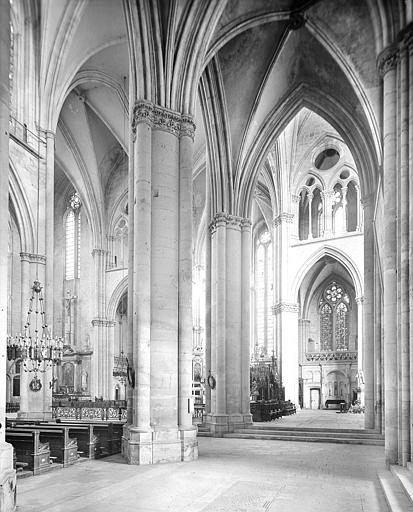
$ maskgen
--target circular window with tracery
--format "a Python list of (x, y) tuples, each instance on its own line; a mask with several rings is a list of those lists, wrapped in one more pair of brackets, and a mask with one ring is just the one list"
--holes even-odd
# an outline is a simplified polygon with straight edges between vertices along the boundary
[(319, 153), (316, 158), (314, 164), (316, 168), (323, 171), (328, 170), (335, 166), (340, 159), (340, 155), (338, 151), (334, 148), (327, 148)]

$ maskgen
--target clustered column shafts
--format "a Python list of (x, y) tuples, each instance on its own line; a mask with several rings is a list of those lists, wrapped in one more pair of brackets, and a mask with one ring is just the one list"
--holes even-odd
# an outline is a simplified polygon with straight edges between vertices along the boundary
[(131, 270), (129, 304), (132, 325), (130, 331), (132, 342), (128, 355), (133, 391), (128, 405), (132, 422), (125, 428), (122, 451), (130, 464), (149, 464), (167, 460), (191, 460), (197, 457), (196, 431), (192, 425), (192, 188), (192, 178), (194, 125), (191, 118), (144, 100), (135, 102), (132, 113), (133, 160), (130, 164), (130, 180), (133, 193), (129, 190), (129, 213), (133, 217), (132, 250), (129, 255), (129, 265)]
[[(9, 108), (10, 96), (9, 87), (10, 43), (10, 0), (0, 0), (0, 133), (0, 241), (0, 280), (2, 284), (0, 290), (0, 374), (5, 377), (6, 373), (7, 303), (7, 287), (8, 255), (8, 246), (6, 242), (8, 238), (9, 207), (9, 132)], [(13, 467), (13, 446), (5, 442), (5, 426), (6, 392), (1, 392), (0, 397), (0, 458), (2, 462), (0, 467), (1, 497), (3, 503), (15, 504), (16, 473)], [(8, 512), (15, 508), (13, 504), (5, 511)]]
[(412, 306), (411, 291), (413, 279), (412, 236), (413, 214), (411, 196), (409, 192), (413, 191), (412, 178), (413, 167), (412, 162), (413, 141), (412, 130), (412, 119), (408, 117), (408, 113), (412, 114), (413, 90), (412, 65), (413, 23), (410, 23), (399, 35), (396, 43), (388, 47), (379, 55), (378, 64), (383, 80), (383, 147), (384, 237), (383, 263), (384, 295), (383, 313), (384, 341), (385, 427), (385, 452), (387, 465), (398, 463), (403, 465), (412, 460), (412, 413), (409, 401), (413, 396), (411, 372), (412, 368), (413, 334), (411, 327)]
[(210, 371), (216, 382), (216, 387), (210, 390), (211, 399), (206, 421), (214, 435), (219, 436), (226, 432), (231, 432), (236, 428), (242, 428), (252, 423), (249, 409), (249, 296), (251, 233), (249, 220), (226, 213), (217, 213), (210, 224), (211, 240), (210, 286), (211, 308), (211, 324), (210, 339), (206, 339), (210, 347)]

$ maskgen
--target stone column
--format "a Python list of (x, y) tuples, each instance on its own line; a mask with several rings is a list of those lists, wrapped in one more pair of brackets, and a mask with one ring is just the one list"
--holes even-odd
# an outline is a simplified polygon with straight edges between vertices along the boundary
[(312, 240), (313, 239), (312, 226), (312, 205), (313, 195), (312, 193), (308, 193), (308, 199), (309, 219), (309, 225), (308, 240)]
[[(50, 420), (52, 415), (52, 390), (49, 384), (52, 380), (53, 376), (52, 368), (48, 368), (44, 373), (40, 372), (36, 375), (41, 384), (41, 389), (34, 391), (29, 387), (34, 377), (34, 373), (29, 371), (24, 371), (24, 365), (22, 365), (20, 384), (20, 409), (18, 413), (18, 417), (26, 419), (39, 420)], [(22, 332), (24, 332), (24, 326), (28, 318), (29, 302), (32, 292), (33, 283), (37, 279), (41, 282), (42, 288), (42, 294), (44, 298), (44, 290), (46, 259), (44, 255), (28, 253), (21, 253), (22, 264), (24, 269), (25, 289), (22, 294), (22, 305), (23, 309), (22, 328)], [(30, 317), (30, 325), (27, 331), (33, 336), (35, 329), (39, 329), (39, 336), (41, 336), (42, 319), (40, 313), (36, 315), (35, 311), (40, 311), (40, 303), (33, 302), (33, 311)], [(48, 319), (48, 312), (46, 311), (45, 319), (47, 325)], [(28, 370), (32, 368), (30, 362), (26, 365)], [(36, 316), (37, 316), (37, 328), (36, 325)], [(37, 296), (35, 293), (35, 301)]]
[(409, 346), (410, 382), (409, 381), (410, 394), (410, 460), (413, 461), (413, 327), (413, 294), (412, 290), (413, 278), (413, 203), (412, 198), (413, 196), (413, 108), (413, 41), (412, 32), (410, 29), (410, 36), (406, 38), (405, 43), (408, 49), (409, 69), (408, 112), (409, 125), (408, 126), (409, 132), (408, 145), (409, 143), (408, 162), (409, 186), (409, 238), (410, 242), (409, 247), (409, 283), (410, 287), (409, 292), (409, 323), (410, 327), (409, 336)]
[[(207, 378), (212, 366), (211, 357), (211, 344), (212, 330), (211, 321), (212, 297), (211, 293), (212, 285), (212, 260), (211, 237), (210, 230), (207, 230), (205, 245), (205, 369), (206, 371), (205, 378)], [(205, 206), (206, 212), (205, 219), (211, 219), (211, 201), (210, 178), (209, 174), (210, 170), (207, 165), (206, 180), (206, 195)], [(211, 414), (211, 389), (206, 383), (205, 388), (205, 414)]]
[(178, 250), (178, 344), (178, 423), (182, 442), (185, 449), (184, 459), (193, 460), (193, 450), (197, 451), (196, 436), (196, 428), (192, 424), (193, 399), (192, 394), (192, 271), (192, 226), (193, 212), (192, 199), (193, 143), (195, 126), (191, 118), (183, 116), (181, 120), (179, 144), (179, 227)]
[(383, 77), (383, 140), (384, 144), (383, 167), (384, 207), (385, 214), (383, 219), (384, 225), (384, 242), (383, 265), (384, 291), (384, 361), (385, 383), (385, 451), (386, 465), (398, 463), (398, 407), (397, 354), (397, 263), (396, 258), (397, 236), (397, 192), (396, 188), (397, 180), (397, 87), (396, 80), (397, 48), (389, 47), (380, 55), (380, 67)]
[[(134, 216), (133, 295), (133, 368), (135, 372), (135, 385), (133, 395), (133, 424), (124, 429), (123, 452), (130, 464), (145, 464), (170, 461), (191, 460), (197, 457), (195, 432), (189, 425), (188, 397), (191, 393), (191, 361), (192, 335), (192, 314), (191, 293), (188, 301), (185, 295), (192, 280), (191, 241), (192, 232), (189, 218), (179, 218), (192, 209), (190, 199), (192, 163), (192, 138), (188, 125), (194, 126), (188, 117), (143, 100), (136, 103), (134, 107), (132, 127), (135, 133), (134, 152), (134, 200), (130, 207), (130, 214)], [(184, 428), (180, 430), (177, 422), (182, 420)]]
[(247, 424), (251, 423), (252, 419), (250, 411), (250, 321), (251, 317), (250, 313), (251, 309), (251, 258), (252, 250), (251, 223), (248, 219), (244, 219), (241, 223), (241, 260), (242, 264), (241, 277), (241, 345), (241, 412), (243, 417), (243, 421)]
[(225, 213), (218, 213), (211, 224), (211, 376), (215, 379), (216, 387), (210, 385), (211, 393), (211, 410), (207, 415), (206, 422), (214, 436), (220, 436), (237, 428), (244, 428), (252, 423), (249, 407), (249, 303), (247, 296), (249, 292), (250, 258), (246, 253), (251, 250), (250, 225), (248, 220)]
[(360, 203), (361, 203), (360, 191), (360, 187), (357, 185), (355, 185), (356, 193), (356, 198), (357, 214), (356, 231), (358, 232), (362, 230), (362, 211)]
[(54, 334), (53, 323), (54, 295), (53, 291), (54, 279), (54, 163), (55, 141), (55, 134), (51, 131), (45, 131), (46, 141), (45, 170), (45, 190), (46, 194), (45, 215), (45, 229), (46, 233), (45, 240), (46, 269), (45, 278), (45, 309), (48, 313), (48, 322), (52, 335)]
[[(369, 386), (371, 383), (371, 402), (369, 412), (365, 414), (365, 423), (367, 423), (367, 415), (371, 413), (371, 418), (369, 418), (370, 424), (373, 424), (374, 418), (374, 370), (374, 351), (372, 350), (374, 346), (374, 330), (370, 331), (370, 337), (372, 346), (370, 353), (366, 354), (364, 349), (363, 312), (364, 297), (356, 297), (355, 299), (357, 306), (357, 338), (358, 342), (357, 359), (358, 366), (357, 364), (358, 385), (360, 388), (360, 394), (358, 398), (363, 406), (365, 406), (365, 383), (366, 381), (364, 367), (364, 360), (366, 356), (371, 364), (371, 368), (369, 365)], [(371, 297), (371, 302), (373, 307), (373, 297)], [(371, 318), (371, 324), (374, 322)], [(373, 427), (365, 427), (368, 428), (375, 428)]]
[(298, 405), (298, 381), (299, 377), (298, 368), (298, 325), (299, 307), (297, 303), (279, 302), (273, 306), (273, 312), (277, 326), (277, 333), (280, 344), (281, 360), (279, 368), (282, 384), (285, 390), (285, 399), (289, 400)]
[(105, 279), (106, 259), (107, 251), (97, 248), (92, 251), (94, 263), (95, 293), (96, 306), (96, 317), (91, 321), (94, 328), (93, 362), (92, 369), (91, 384), (92, 396), (102, 397), (107, 400), (107, 394), (108, 374), (107, 367), (108, 363), (107, 358), (107, 337), (105, 313)]
[(6, 376), (6, 363), (7, 313), (7, 289), (8, 255), (8, 221), (9, 215), (8, 208), (9, 202), (8, 198), (9, 182), (9, 103), (10, 99), (9, 90), (10, 25), (10, 5), (9, 0), (0, 0), (0, 128), (0, 241), (0, 281), (3, 285), (0, 290), (0, 376), (2, 380), (0, 398), (0, 510), (6, 512), (15, 511), (16, 499), (16, 478), (13, 466), (13, 447), (5, 441)]
[[(134, 204), (135, 194), (134, 190), (135, 186), (134, 161), (135, 152), (134, 149), (134, 136), (132, 130), (130, 130), (129, 141), (128, 180), (128, 291), (127, 314), (128, 321), (127, 328), (127, 341), (125, 345), (125, 355), (131, 368), (135, 367), (133, 359), (133, 345), (135, 324), (134, 317), (134, 278), (135, 280), (134, 267), (135, 235), (134, 230), (134, 219), (135, 211)], [(124, 428), (125, 436), (123, 439), (128, 437), (128, 425), (133, 425), (133, 400), (134, 390), (129, 381), (126, 388), (127, 412), (127, 424)], [(132, 108), (132, 99), (130, 93), (129, 102), (130, 106), (129, 111), (129, 119), (133, 119)], [(122, 454), (126, 455), (126, 446), (124, 441), (122, 441)], [(129, 87), (130, 92), (132, 87)]]
[(399, 461), (404, 467), (410, 459), (410, 427), (410, 350), (409, 277), (409, 246), (412, 242), (409, 238), (409, 198), (409, 173), (409, 79), (408, 75), (409, 58), (407, 46), (403, 45), (399, 51), (400, 64), (399, 113), (400, 130), (399, 134), (400, 146), (400, 175), (399, 179), (400, 187), (400, 210), (398, 214), (400, 249), (400, 269), (397, 274), (399, 295), (400, 327), (399, 345), (401, 380), (399, 387), (401, 391), (399, 400), (401, 425), (401, 439), (399, 443)]
[(334, 191), (329, 190), (329, 191), (322, 192), (324, 199), (324, 236), (329, 239), (332, 235), (333, 230), (332, 221), (332, 199), (334, 195)]
[[(273, 238), (276, 250), (274, 260), (274, 280), (276, 284), (275, 295), (275, 303), (273, 310), (275, 327), (278, 367), (282, 385), (285, 389), (285, 398), (298, 404), (298, 314), (299, 310), (298, 305), (291, 300), (291, 287), (286, 270), (288, 266), (289, 242), (290, 229), (293, 222), (293, 215), (287, 212), (283, 212), (274, 219), (274, 234)], [(309, 206), (311, 212), (311, 198)], [(311, 223), (309, 232), (311, 235)]]
[(27, 316), (28, 306), (28, 302), (30, 294), (30, 289), (33, 284), (30, 279), (30, 253), (24, 253), (20, 253), (21, 263), (21, 310), (22, 312), (21, 327), (22, 330), (26, 322)]
[(292, 207), (293, 223), (291, 237), (294, 241), (299, 240), (299, 213), (300, 195), (291, 194), (291, 198), (292, 202)]
[[(362, 321), (362, 332), (359, 325), (359, 331), (362, 336), (362, 347), (358, 346), (359, 362), (358, 368), (364, 371), (364, 380), (365, 428), (374, 428), (374, 405), (375, 401), (374, 394), (375, 373), (374, 350), (374, 275), (375, 268), (374, 266), (375, 256), (373, 222), (374, 209), (374, 196), (364, 197), (362, 202), (364, 211), (364, 289), (363, 306), (358, 310), (363, 312), (362, 316), (358, 315), (358, 322)], [(362, 360), (360, 363), (360, 354)]]
[(380, 278), (380, 271), (376, 260), (375, 264), (374, 283), (374, 292), (375, 296), (374, 305), (374, 372), (375, 376), (374, 383), (374, 428), (382, 432), (383, 408), (383, 389), (382, 340), (382, 290)]

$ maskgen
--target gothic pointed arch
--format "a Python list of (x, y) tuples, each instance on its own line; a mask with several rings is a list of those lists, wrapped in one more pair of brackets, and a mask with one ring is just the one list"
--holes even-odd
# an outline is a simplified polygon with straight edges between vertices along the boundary
[(362, 195), (367, 194), (374, 190), (378, 180), (377, 169), (377, 163), (381, 157), (376, 151), (376, 147), (371, 133), (365, 125), (365, 121), (354, 116), (344, 101), (340, 103), (329, 95), (306, 84), (301, 84), (289, 92), (283, 99), (268, 115), (264, 125), (258, 132), (238, 173), (240, 177), (236, 199), (236, 209), (239, 215), (245, 215), (251, 210), (251, 204), (258, 174), (257, 170), (261, 168), (269, 152), (274, 141), (293, 118), (304, 107), (315, 112), (327, 121), (342, 135), (344, 140), (350, 149), (360, 173), (360, 179)]

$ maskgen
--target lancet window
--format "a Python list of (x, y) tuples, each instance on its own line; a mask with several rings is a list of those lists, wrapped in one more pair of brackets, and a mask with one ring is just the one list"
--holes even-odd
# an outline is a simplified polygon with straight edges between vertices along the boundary
[(273, 340), (272, 305), (273, 305), (273, 247), (270, 233), (264, 230), (260, 235), (257, 240), (255, 256), (255, 349), (255, 355), (271, 355)]
[(81, 199), (76, 191), (70, 198), (65, 220), (65, 280), (72, 280), (80, 277), (80, 253), (81, 231)]
[(320, 346), (323, 351), (344, 351), (348, 350), (349, 344), (349, 320), (350, 298), (344, 287), (336, 281), (332, 281), (324, 290), (321, 297), (319, 305), (320, 319)]

